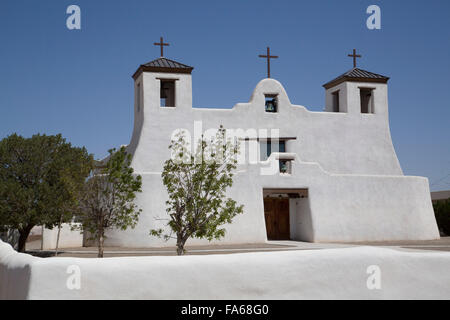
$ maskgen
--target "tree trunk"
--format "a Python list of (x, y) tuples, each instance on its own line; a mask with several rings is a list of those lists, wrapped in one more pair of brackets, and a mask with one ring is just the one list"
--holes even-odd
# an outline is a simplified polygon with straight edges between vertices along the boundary
[(103, 212), (97, 212), (97, 216), (99, 220), (97, 221), (98, 241), (98, 258), (103, 258), (104, 254), (104, 232), (105, 234), (104, 227), (104, 217)]
[(186, 242), (186, 241), (183, 237), (179, 236), (177, 236), (177, 255), (180, 256), (185, 254), (184, 246)]
[(56, 245), (55, 250), (55, 256), (59, 255), (58, 254), (58, 251), (60, 235), (61, 228), (62, 222), (62, 216), (61, 214), (60, 220), (58, 225), (58, 229)]
[(98, 242), (98, 258), (103, 258), (104, 252), (104, 236), (102, 233), (99, 237)]
[(179, 256), (184, 255), (185, 251), (184, 250), (184, 246), (181, 244), (177, 244), (177, 255)]
[(34, 226), (27, 225), (24, 229), (20, 229), (18, 230), (19, 232), (18, 251), (21, 252), (25, 252), (26, 246), (26, 242), (31, 230)]

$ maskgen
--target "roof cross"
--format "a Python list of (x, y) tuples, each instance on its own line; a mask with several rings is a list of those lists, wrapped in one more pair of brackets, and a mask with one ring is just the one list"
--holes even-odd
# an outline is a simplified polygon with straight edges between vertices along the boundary
[(163, 37), (160, 37), (160, 42), (158, 43), (155, 42), (154, 45), (160, 46), (161, 50), (161, 57), (163, 57), (163, 48), (164, 46), (168, 46), (171, 44), (167, 43), (164, 43), (163, 41)]
[(357, 61), (356, 58), (361, 58), (362, 56), (358, 54), (356, 54), (356, 49), (353, 49), (353, 54), (350, 54), (347, 56), (352, 57), (353, 57), (353, 66), (355, 69), (357, 65)]
[(279, 57), (277, 56), (271, 56), (270, 53), (270, 47), (267, 47), (267, 55), (259, 55), (259, 57), (263, 58), (267, 58), (267, 70), (268, 78), (270, 78), (270, 59), (274, 59)]

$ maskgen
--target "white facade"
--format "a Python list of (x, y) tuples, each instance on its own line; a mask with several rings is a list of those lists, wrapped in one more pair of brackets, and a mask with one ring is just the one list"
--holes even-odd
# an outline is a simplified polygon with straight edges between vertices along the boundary
[[(264, 79), (257, 84), (249, 102), (236, 104), (232, 109), (216, 109), (192, 108), (192, 81), (190, 73), (172, 72), (168, 69), (158, 68), (158, 72), (141, 68), (135, 75), (135, 125), (128, 151), (133, 155), (132, 166), (143, 178), (143, 192), (137, 196), (137, 203), (143, 210), (137, 227), (131, 230), (110, 232), (106, 241), (108, 245), (140, 247), (174, 245), (149, 236), (149, 230), (164, 226), (165, 222), (157, 219), (167, 217), (165, 204), (167, 193), (160, 177), (164, 161), (170, 158), (169, 143), (174, 132), (178, 129), (185, 129), (197, 137), (206, 130), (222, 125), (227, 129), (242, 129), (250, 134), (254, 130), (260, 135), (262, 129), (279, 129), (280, 140), (285, 139), (286, 153), (272, 153), (269, 159), (290, 159), (290, 173), (277, 173), (273, 175), (261, 175), (261, 169), (268, 166), (267, 162), (240, 164), (233, 187), (229, 190), (229, 196), (244, 206), (244, 214), (235, 218), (233, 224), (226, 226), (227, 234), (220, 244), (245, 243), (261, 243), (267, 240), (266, 224), (264, 212), (264, 191), (287, 193), (306, 192), (307, 197), (290, 197), (289, 203), (290, 239), (317, 242), (404, 240), (416, 240), (437, 239), (439, 235), (431, 203), (429, 186), (427, 178), (404, 176), (392, 144), (389, 125), (387, 81), (380, 81), (362, 77), (360, 82), (354, 79), (337, 81), (326, 89), (326, 106), (324, 112), (310, 112), (304, 106), (292, 104), (282, 85), (274, 79)], [(175, 107), (162, 107), (160, 101), (161, 83), (169, 78), (175, 81)], [(265, 95), (276, 96), (278, 112), (270, 113), (265, 111)], [(362, 113), (361, 97), (368, 87), (371, 91), (369, 113)], [(247, 159), (250, 145), (260, 146), (261, 142), (250, 136), (245, 149)], [(334, 103), (333, 92), (339, 96), (339, 107), (336, 111)], [(206, 244), (207, 240), (189, 240), (188, 244)]]

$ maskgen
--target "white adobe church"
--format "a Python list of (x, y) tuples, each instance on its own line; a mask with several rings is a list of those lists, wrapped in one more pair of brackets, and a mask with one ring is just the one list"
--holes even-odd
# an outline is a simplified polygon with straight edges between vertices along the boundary
[[(426, 240), (440, 238), (431, 202), (428, 179), (423, 177), (404, 176), (391, 140), (388, 112), (388, 78), (356, 67), (325, 84), (325, 108), (323, 112), (313, 112), (301, 105), (292, 104), (281, 83), (270, 78), (270, 52), (265, 56), (268, 60), (269, 76), (256, 85), (249, 102), (236, 104), (232, 109), (216, 109), (194, 108), (192, 104), (192, 67), (163, 57), (163, 42), (161, 38), (161, 57), (140, 66), (133, 76), (135, 85), (134, 130), (127, 151), (132, 154), (132, 168), (143, 178), (143, 190), (135, 201), (142, 210), (137, 227), (126, 231), (111, 231), (106, 240), (107, 245), (135, 247), (172, 246), (161, 239), (149, 236), (149, 230), (165, 226), (166, 222), (158, 219), (167, 218), (165, 202), (168, 196), (161, 177), (164, 161), (170, 158), (169, 144), (175, 130), (185, 129), (192, 133), (199, 130), (198, 122), (204, 130), (222, 125), (227, 129), (279, 129), (279, 147), (267, 136), (248, 136), (245, 145), (256, 144), (259, 151), (258, 162), (239, 165), (229, 196), (244, 206), (244, 213), (235, 218), (232, 224), (226, 226), (226, 237), (219, 244), (262, 243), (268, 240), (295, 240), (313, 242), (350, 242), (396, 240)], [(280, 162), (276, 173), (271, 175), (260, 174), (270, 161)], [(188, 244), (208, 244), (206, 240), (191, 239)]]

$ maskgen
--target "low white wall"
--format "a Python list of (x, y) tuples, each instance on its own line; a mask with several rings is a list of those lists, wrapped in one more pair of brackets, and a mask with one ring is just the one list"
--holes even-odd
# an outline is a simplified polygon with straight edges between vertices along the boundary
[(34, 262), (36, 262), (41, 259), (29, 255), (17, 253), (12, 247), (12, 246), (4, 242), (0, 241), (0, 299), (24, 299), (28, 298), (31, 280), (31, 268)]
[[(70, 224), (62, 224), (60, 233), (59, 244), (59, 248), (77, 248), (83, 246), (83, 235), (78, 231), (72, 231)], [(42, 250), (52, 250), (56, 248), (57, 237), (58, 233), (58, 227), (51, 229), (44, 229), (42, 240)]]
[[(171, 257), (158, 256), (93, 259), (71, 258), (36, 258), (16, 253), (8, 244), (0, 243), (0, 299), (24, 298), (29, 299), (450, 299), (450, 252), (403, 252), (391, 249), (368, 247), (302, 251), (268, 252), (220, 255)], [(369, 276), (368, 267), (374, 265), (380, 268), (381, 289), (368, 290), (367, 283)], [(80, 289), (71, 290), (66, 286), (78, 269), (80, 273)]]

